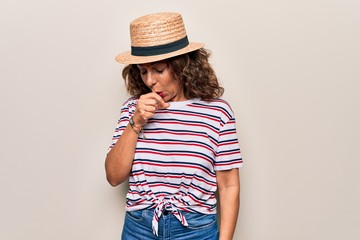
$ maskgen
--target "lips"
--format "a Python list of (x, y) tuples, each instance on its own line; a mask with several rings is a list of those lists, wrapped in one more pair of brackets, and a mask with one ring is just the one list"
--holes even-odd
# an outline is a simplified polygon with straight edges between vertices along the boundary
[(163, 98), (164, 97), (164, 93), (162, 92), (156, 92), (159, 96)]

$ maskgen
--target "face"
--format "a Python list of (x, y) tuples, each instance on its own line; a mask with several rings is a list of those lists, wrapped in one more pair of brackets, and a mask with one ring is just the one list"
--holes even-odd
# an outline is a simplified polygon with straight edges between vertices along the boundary
[(187, 99), (184, 96), (183, 90), (178, 80), (175, 79), (173, 75), (171, 70), (168, 65), (164, 60), (160, 62), (151, 63), (145, 64), (140, 64), (136, 66), (140, 69), (140, 74), (143, 81), (152, 91), (157, 93), (163, 98), (165, 102), (174, 101), (182, 101)]

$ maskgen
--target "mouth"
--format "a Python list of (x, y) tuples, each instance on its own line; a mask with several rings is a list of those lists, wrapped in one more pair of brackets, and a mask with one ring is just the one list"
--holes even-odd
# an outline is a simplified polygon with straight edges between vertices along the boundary
[(162, 92), (156, 92), (159, 96), (163, 98), (164, 97), (164, 93)]

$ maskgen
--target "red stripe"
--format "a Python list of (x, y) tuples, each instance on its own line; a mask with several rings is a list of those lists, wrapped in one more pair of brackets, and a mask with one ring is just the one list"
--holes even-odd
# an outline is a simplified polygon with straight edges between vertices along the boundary
[(190, 132), (180, 133), (182, 132), (174, 132), (170, 130), (158, 130), (146, 129), (145, 132), (146, 136), (148, 136), (148, 134), (155, 134), (157, 135), (163, 133), (173, 135), (182, 135), (191, 136), (195, 136), (199, 137), (204, 138), (211, 141), (213, 143), (211, 144), (217, 145), (217, 143), (206, 135), (205, 133), (203, 134), (194, 133)]
[(205, 204), (201, 201), (199, 201), (192, 196), (190, 195), (186, 195), (195, 202), (201, 204), (199, 205)]
[(205, 109), (208, 111), (211, 109), (212, 110), (220, 112), (229, 118), (231, 117), (224, 111), (225, 110), (220, 109), (210, 106), (203, 106), (195, 105), (191, 105), (191, 107)]
[(178, 189), (181, 187), (187, 187), (184, 183), (178, 184), (175, 185), (175, 186), (171, 184), (162, 183), (152, 184), (148, 183), (149, 187), (167, 187), (171, 188)]
[(158, 155), (167, 156), (176, 156), (193, 157), (200, 158), (206, 161), (211, 164), (212, 167), (214, 165), (213, 161), (207, 158), (197, 154), (178, 153), (164, 153), (152, 151), (146, 150), (136, 150), (136, 153), (142, 153)]
[(215, 165), (217, 166), (231, 166), (236, 164), (243, 163), (243, 161), (241, 160), (238, 161), (229, 163), (221, 163)]
[(175, 124), (180, 125), (191, 126), (200, 127), (204, 127), (210, 130), (216, 134), (220, 133), (219, 132), (208, 126), (204, 124), (189, 123), (185, 122), (175, 121), (161, 121), (161, 124)]
[(154, 134), (164, 133), (176, 135), (198, 136), (200, 137), (207, 138), (207, 135), (205, 133), (203, 134), (194, 133), (190, 132), (183, 132), (185, 133), (179, 132), (174, 132), (170, 130), (159, 130), (145, 129), (146, 131), (146, 133), (156, 133)]
[(208, 150), (215, 154), (215, 151), (211, 148), (205, 145), (194, 143), (189, 143), (177, 141), (171, 142), (173, 141), (165, 141), (147, 140), (139, 139), (138, 142), (149, 143), (153, 144), (166, 145), (164, 144), (173, 145), (180, 145), (195, 146), (207, 149)]
[(206, 196), (210, 196), (212, 195), (207, 192), (203, 192), (205, 191), (195, 186), (191, 185), (189, 189), (191, 188), (197, 191), (202, 193), (202, 194)]
[(171, 114), (185, 116), (183, 115), (190, 116), (194, 116), (196, 117), (209, 119), (216, 122), (220, 122), (219, 121), (216, 117), (212, 117), (205, 115), (204, 115), (200, 113), (199, 114), (193, 113), (180, 112), (170, 111), (172, 112), (167, 111), (165, 112), (157, 112), (160, 114), (164, 113), (167, 114)]
[(227, 142), (223, 143), (220, 143), (218, 147), (229, 145), (237, 144), (236, 145), (238, 144), (238, 141), (234, 140), (236, 141)]
[(138, 162), (134, 162), (133, 165), (138, 165), (138, 164), (154, 166), (165, 167), (171, 168), (176, 167), (180, 167), (193, 169), (197, 169), (202, 171), (208, 174), (209, 176), (214, 177), (215, 177), (215, 175), (207, 170), (208, 169), (197, 167), (199, 166), (192, 166), (181, 164), (160, 164), (149, 162), (142, 161), (140, 162), (136, 161)]
[(234, 152), (221, 153), (216, 156), (219, 157), (231, 155), (235, 155), (240, 153), (240, 151), (232, 151)]
[(220, 131), (220, 136), (230, 135), (231, 134), (235, 134), (236, 136), (236, 131), (234, 130), (235, 131), (221, 132)]
[(189, 180), (193, 178), (200, 182), (204, 182), (203, 183), (213, 186), (215, 186), (218, 184), (211, 182), (207, 181), (196, 176), (190, 176), (180, 175), (182, 176), (176, 175), (172, 175), (169, 173), (160, 174), (152, 173), (146, 173), (140, 172), (138, 173), (130, 175), (132, 176), (136, 176), (143, 175), (143, 174), (149, 177), (170, 178), (168, 179), (180, 179), (182, 178), (189, 179)]

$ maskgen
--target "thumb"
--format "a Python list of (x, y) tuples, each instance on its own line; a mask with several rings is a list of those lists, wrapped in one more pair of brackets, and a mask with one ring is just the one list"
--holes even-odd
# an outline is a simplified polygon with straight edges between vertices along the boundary
[(160, 102), (159, 107), (161, 109), (167, 108), (171, 105), (167, 102)]

